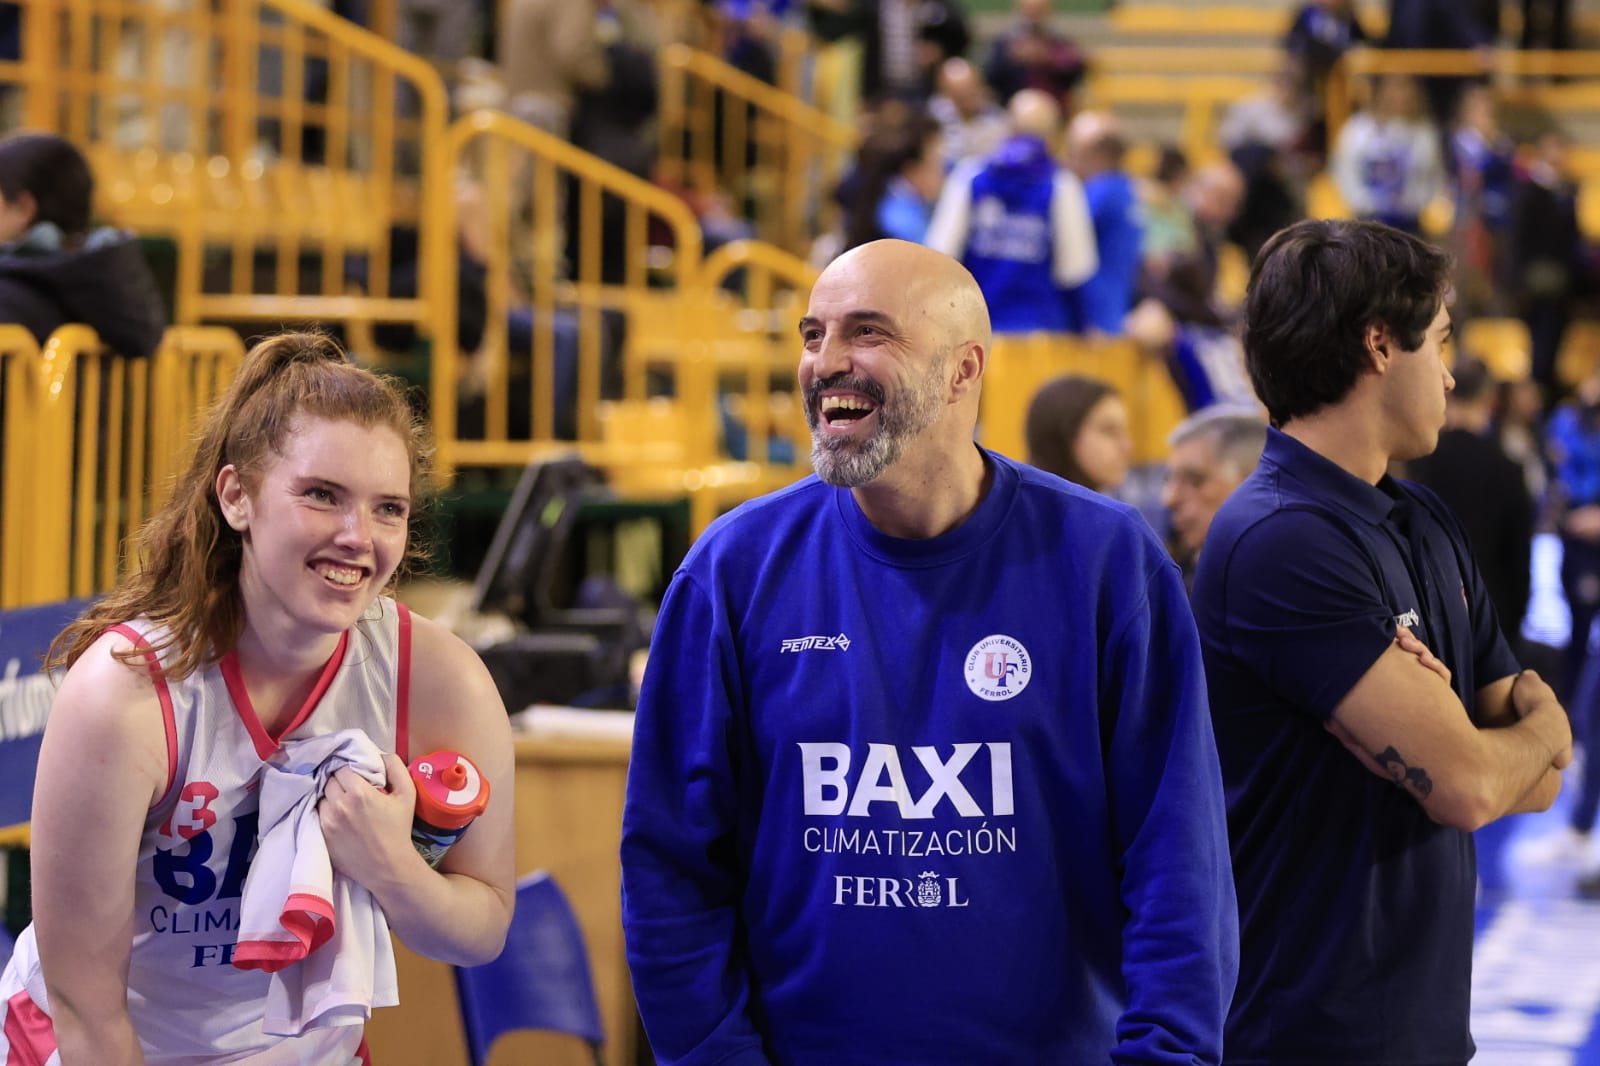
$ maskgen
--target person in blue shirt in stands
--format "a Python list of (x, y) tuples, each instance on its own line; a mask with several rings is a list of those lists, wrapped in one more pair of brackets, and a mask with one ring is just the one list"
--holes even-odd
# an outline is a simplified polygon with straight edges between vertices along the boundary
[(1272, 421), (1260, 465), (1220, 509), (1207, 536), (1193, 590), (1227, 798), (1241, 930), (1241, 972), (1225, 1035), (1228, 1064), (1464, 1065), (1474, 1054), (1469, 1017), (1476, 867), (1472, 831), (1506, 814), (1550, 807), (1572, 754), (1566, 715), (1549, 685), (1513, 659), (1459, 523), (1434, 493), (1385, 474), (1389, 463), (1427, 455), (1437, 444), (1452, 378), (1441, 356), (1452, 330), (1446, 307), (1451, 262), (1425, 242), (1376, 222), (1311, 220), (1295, 224), (1269, 239), (1254, 264), (1244, 305), (1247, 371)]
[(1081, 111), (1068, 124), (1068, 151), (1071, 168), (1082, 182), (1096, 243), (1097, 267), (1094, 274), (1068, 294), (1077, 328), (1083, 332), (1115, 336), (1124, 334), (1124, 320), (1134, 304), (1143, 258), (1144, 227), (1137, 186), (1124, 168), (1125, 144), (1119, 123), (1107, 112)]
[(1222, 799), (1197, 643), (1178, 571), (1136, 510), (976, 446), (973, 439), (990, 340), (989, 317), (974, 278), (951, 258), (908, 242), (878, 241), (843, 254), (821, 274), (800, 324), (800, 383), (812, 432), (815, 476), (726, 514), (698, 539), (663, 599), (639, 702), (622, 825), (623, 931), (640, 1012), (659, 1063), (729, 1066), (1136, 1066), (1216, 1064), (1236, 965), (1236, 921)]

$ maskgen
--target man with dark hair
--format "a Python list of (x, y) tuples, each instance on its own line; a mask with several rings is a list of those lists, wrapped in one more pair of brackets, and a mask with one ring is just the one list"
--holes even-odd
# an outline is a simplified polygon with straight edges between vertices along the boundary
[(1224, 1037), (1229, 1064), (1465, 1064), (1474, 1054), (1469, 1015), (1476, 866), (1471, 831), (1508, 813), (1548, 809), (1572, 752), (1566, 714), (1549, 686), (1531, 671), (1521, 671), (1500, 629), (1460, 524), (1432, 491), (1387, 476), (1388, 464), (1427, 455), (1437, 443), (1453, 378), (1440, 355), (1449, 337), (1449, 259), (1415, 237), (1374, 222), (1312, 220), (1292, 225), (1269, 240), (1253, 266), (1245, 304), (1246, 367), (1273, 424), (1260, 465), (1219, 511), (1207, 537), (1193, 591), (1227, 796), (1241, 923), (1241, 975)]

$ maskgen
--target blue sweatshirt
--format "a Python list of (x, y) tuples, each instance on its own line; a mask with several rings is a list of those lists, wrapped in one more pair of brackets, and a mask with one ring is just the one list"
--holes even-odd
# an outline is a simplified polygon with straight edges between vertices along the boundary
[(1193, 624), (1178, 571), (1134, 510), (988, 452), (994, 482), (976, 512), (954, 531), (925, 541), (886, 537), (864, 518), (851, 493), (810, 478), (722, 517), (692, 548), (663, 602), (639, 707), (623, 823), (623, 923), (638, 1006), (660, 1063), (732, 1066), (963, 1066), (1214, 1063), (1237, 968), (1237, 923), (1219, 774)]
[(1109, 171), (1088, 178), (1083, 184), (1095, 233), (1098, 261), (1096, 273), (1070, 294), (1079, 330), (1093, 330), (1112, 336), (1122, 335), (1124, 318), (1131, 309), (1141, 267), (1144, 230), (1137, 191), (1131, 178), (1123, 172)]

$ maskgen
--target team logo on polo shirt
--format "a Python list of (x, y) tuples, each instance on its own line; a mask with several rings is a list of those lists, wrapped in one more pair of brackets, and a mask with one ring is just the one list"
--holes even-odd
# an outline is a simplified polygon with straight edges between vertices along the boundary
[(1031, 658), (1025, 647), (1012, 637), (1000, 633), (983, 638), (975, 644), (965, 659), (964, 674), (969, 689), (977, 696), (988, 701), (1004, 701), (1015, 697), (1026, 687), (1031, 677)]

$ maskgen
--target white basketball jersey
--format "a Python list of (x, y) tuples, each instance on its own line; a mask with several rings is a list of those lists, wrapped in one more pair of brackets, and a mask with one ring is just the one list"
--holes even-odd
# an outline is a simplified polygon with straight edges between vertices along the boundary
[[(258, 780), (264, 762), (282, 742), (353, 728), (365, 731), (380, 748), (406, 758), (411, 618), (402, 605), (380, 597), (372, 612), (344, 635), (308, 700), (279, 737), (268, 736), (252, 708), (233, 654), (170, 685), (157, 681), (168, 736), (169, 786), (147, 817), (137, 867), (128, 1001), (132, 1022), (150, 1063), (345, 1064), (355, 1062), (363, 1030), (353, 1025), (317, 1031), (293, 1040), (264, 1035), (261, 1020), (270, 975), (231, 966), (239, 930), (241, 894), (257, 838)], [(23, 986), (37, 1006), (48, 1012), (31, 927), (24, 932), (0, 990), (14, 1010), (13, 993)], [(156, 632), (141, 619), (118, 630), (153, 643)]]

